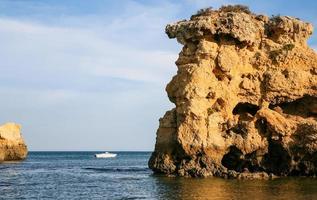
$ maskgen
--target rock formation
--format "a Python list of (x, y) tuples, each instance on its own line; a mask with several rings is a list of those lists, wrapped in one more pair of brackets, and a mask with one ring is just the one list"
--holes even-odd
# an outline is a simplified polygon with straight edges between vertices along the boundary
[(169, 175), (188, 176), (218, 176), (228, 178), (267, 178), (271, 175), (284, 176), (317, 176), (317, 53), (306, 44), (307, 40), (314, 30), (311, 24), (289, 16), (277, 16), (269, 17), (252, 13), (245, 6), (224, 6), (218, 10), (206, 9), (200, 11), (190, 19), (167, 25), (166, 32), (169, 38), (175, 38), (184, 46), (176, 63), (178, 71), (166, 88), (170, 101), (174, 103), (176, 107), (165, 114), (160, 120), (160, 125), (157, 134), (155, 149), (149, 161), (149, 167), (155, 172)]
[(21, 129), (20, 125), (19, 125), (12, 123), (8, 123), (0, 127), (0, 162), (5, 161), (9, 161), (20, 160), (24, 159), (27, 155), (27, 148), (21, 135), (20, 130)]

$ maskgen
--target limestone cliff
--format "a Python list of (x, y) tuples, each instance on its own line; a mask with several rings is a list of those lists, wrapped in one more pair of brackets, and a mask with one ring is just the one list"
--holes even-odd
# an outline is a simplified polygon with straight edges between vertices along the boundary
[(306, 43), (313, 30), (312, 25), (293, 17), (283, 16), (268, 17), (251, 13), (245, 6), (225, 6), (218, 10), (206, 9), (200, 11), (190, 19), (167, 25), (166, 32), (169, 38), (175, 38), (184, 46), (176, 63), (178, 71), (166, 88), (170, 100), (175, 104), (175, 108), (167, 112), (160, 120), (160, 124), (157, 134), (155, 149), (149, 161), (149, 166), (154, 172), (171, 175), (188, 176), (214, 176), (240, 178), (252, 178), (256, 176), (267, 178), (268, 174), (282, 176), (297, 175), (310, 176), (317, 175), (317, 54)]
[(20, 125), (19, 125), (12, 123), (8, 123), (0, 127), (0, 162), (3, 161), (9, 161), (20, 160), (24, 159), (27, 155), (27, 148), (21, 135), (20, 130)]

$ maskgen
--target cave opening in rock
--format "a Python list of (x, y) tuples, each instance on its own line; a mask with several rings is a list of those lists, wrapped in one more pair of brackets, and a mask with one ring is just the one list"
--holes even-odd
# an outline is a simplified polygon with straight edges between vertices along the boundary
[(244, 155), (243, 154), (237, 147), (233, 146), (231, 146), (229, 152), (223, 156), (222, 161), (221, 160), (222, 165), (230, 170), (234, 170), (238, 172), (240, 172), (244, 169), (242, 168), (243, 163), (243, 159), (240, 158)]
[(231, 146), (229, 152), (223, 156), (222, 160), (221, 162), (223, 166), (230, 170), (233, 170), (237, 172), (244, 172), (246, 171), (251, 172), (262, 171), (264, 170), (259, 164), (260, 161), (258, 160), (257, 151), (252, 152), (244, 155), (241, 150), (234, 146)]
[(287, 150), (285, 149), (279, 141), (271, 140), (269, 140), (268, 152), (264, 157), (264, 164), (268, 172), (275, 173), (273, 174), (280, 175), (286, 175), (290, 172), (291, 162), (291, 157)]
[(259, 106), (253, 104), (247, 103), (238, 103), (235, 107), (232, 112), (234, 115), (248, 113), (252, 115), (253, 117), (256, 114), (259, 109)]

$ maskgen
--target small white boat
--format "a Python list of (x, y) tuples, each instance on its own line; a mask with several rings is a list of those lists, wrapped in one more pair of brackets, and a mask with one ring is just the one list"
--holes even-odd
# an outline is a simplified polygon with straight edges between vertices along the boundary
[(95, 157), (98, 158), (113, 158), (117, 156), (117, 154), (106, 152), (104, 153), (95, 154)]

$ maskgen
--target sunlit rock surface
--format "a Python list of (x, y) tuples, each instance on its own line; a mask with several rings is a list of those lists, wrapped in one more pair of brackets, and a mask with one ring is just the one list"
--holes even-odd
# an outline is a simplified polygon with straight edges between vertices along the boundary
[(8, 123), (1, 126), (0, 127), (0, 162), (5, 161), (13, 161), (20, 160), (24, 159), (27, 155), (27, 148), (23, 139), (21, 135), (20, 129), (21, 129), (20, 125), (12, 123)]
[(289, 176), (293, 175), (310, 176), (317, 175), (317, 57), (316, 52), (307, 46), (307, 40), (312, 33), (313, 29), (312, 25), (293, 17), (285, 16), (268, 17), (251, 13), (247, 8), (236, 6), (230, 6), (215, 10), (207, 9), (201, 11), (190, 19), (167, 25), (166, 32), (169, 38), (175, 38), (184, 46), (176, 63), (178, 71), (166, 88), (170, 100), (175, 104), (175, 108), (167, 112), (160, 120), (160, 124), (157, 134), (155, 149), (149, 161), (149, 167), (155, 172), (169, 175), (188, 176), (218, 176), (226, 178), (269, 178), (275, 176)]

